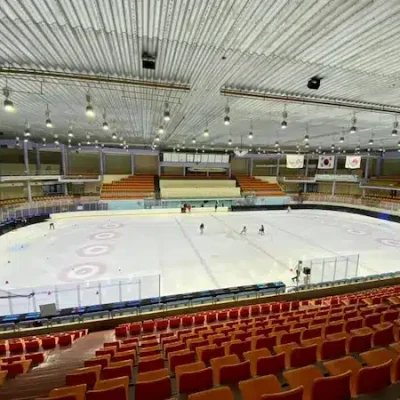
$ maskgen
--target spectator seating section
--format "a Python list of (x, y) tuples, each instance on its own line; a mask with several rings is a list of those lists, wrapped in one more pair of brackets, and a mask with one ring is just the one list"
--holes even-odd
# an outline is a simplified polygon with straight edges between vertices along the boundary
[(6, 384), (7, 379), (14, 378), (19, 375), (28, 373), (31, 368), (45, 361), (50, 350), (57, 347), (61, 348), (71, 346), (74, 341), (87, 334), (87, 329), (77, 330), (78, 331), (62, 332), (57, 334), (40, 336), (34, 336), (16, 339), (0, 340), (0, 386)]
[[(87, 398), (96, 399), (108, 394), (116, 399), (128, 399), (128, 383), (134, 384), (135, 400), (166, 400), (176, 394), (185, 396), (189, 399), (233, 399), (235, 390), (242, 400), (265, 399), (298, 399), (329, 400), (348, 399), (364, 394), (375, 394), (400, 381), (400, 344), (399, 340), (400, 322), (400, 287), (395, 286), (346, 295), (302, 301), (268, 303), (168, 318), (123, 324), (115, 328), (115, 340), (104, 343), (102, 348), (95, 351), (92, 358), (82, 362), (82, 367), (66, 376), (66, 386), (74, 387), (85, 384)], [(278, 377), (283, 377), (284, 387)]]
[(198, 198), (202, 199), (207, 198), (233, 198), (240, 197), (240, 188), (236, 187), (236, 180), (224, 179), (220, 180), (216, 179), (164, 179), (160, 179), (160, 184), (161, 198), (166, 199), (178, 198), (183, 199), (193, 199)]
[(242, 195), (249, 193), (258, 196), (284, 196), (285, 194), (277, 183), (268, 183), (256, 178), (242, 175), (236, 176), (237, 182), (241, 189)]
[(101, 196), (102, 199), (132, 199), (139, 198), (154, 197), (155, 189), (155, 177), (151, 175), (134, 175), (136, 176), (131, 176), (115, 181), (108, 183), (102, 185)]

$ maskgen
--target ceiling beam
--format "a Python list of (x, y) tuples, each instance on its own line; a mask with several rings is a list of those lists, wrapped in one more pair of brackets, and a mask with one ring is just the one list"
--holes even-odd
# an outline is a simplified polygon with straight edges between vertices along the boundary
[(224, 88), (220, 90), (221, 95), (231, 97), (256, 100), (273, 101), (284, 103), (290, 103), (302, 105), (307, 105), (342, 108), (357, 111), (382, 113), (395, 115), (400, 114), (400, 106), (384, 105), (366, 102), (359, 102), (350, 100), (326, 98), (310, 97), (298, 95), (290, 95), (266, 92), (260, 92), (248, 91), (237, 89), (226, 89)]
[(110, 84), (131, 86), (154, 89), (189, 92), (190, 90), (190, 86), (184, 84), (153, 81), (140, 80), (120, 78), (98, 75), (77, 74), (53, 71), (46, 71), (29, 69), (0, 67), (0, 74), (8, 76), (19, 76), (32, 77), (38, 79), (43, 79), (47, 78), (54, 79), (71, 80), (83, 82), (88, 82), (105, 83)]

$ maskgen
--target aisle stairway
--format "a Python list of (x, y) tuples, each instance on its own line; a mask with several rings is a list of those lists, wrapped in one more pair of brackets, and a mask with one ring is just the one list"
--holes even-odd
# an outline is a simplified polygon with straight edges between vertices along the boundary
[(242, 175), (244, 176), (236, 176), (237, 182), (240, 187), (243, 194), (250, 194), (258, 196), (284, 196), (285, 194), (277, 183), (268, 183), (256, 178)]
[(101, 199), (117, 200), (115, 199), (136, 199), (143, 198), (154, 197), (155, 189), (155, 177), (152, 175), (134, 175), (136, 176), (131, 176), (115, 181), (108, 183), (102, 185)]

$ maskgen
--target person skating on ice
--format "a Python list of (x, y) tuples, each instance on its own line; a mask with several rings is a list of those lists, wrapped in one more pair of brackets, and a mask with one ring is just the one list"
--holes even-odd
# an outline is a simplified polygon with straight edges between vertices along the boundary
[(259, 233), (260, 235), (264, 235), (265, 231), (264, 229), (264, 225), (261, 225), (260, 230), (259, 228)]
[(241, 231), (240, 234), (241, 235), (248, 233), (247, 232), (247, 228), (248, 227), (244, 226)]
[(55, 230), (55, 226), (54, 222), (50, 222), (49, 226), (49, 230)]
[(201, 223), (200, 228), (200, 234), (203, 234), (204, 230), (204, 225), (205, 224)]
[(290, 204), (287, 208), (287, 213), (290, 213), (291, 209)]

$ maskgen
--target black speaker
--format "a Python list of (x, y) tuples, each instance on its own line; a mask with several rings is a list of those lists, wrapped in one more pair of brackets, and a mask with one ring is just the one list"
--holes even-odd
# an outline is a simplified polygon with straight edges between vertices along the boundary
[(314, 90), (318, 90), (320, 86), (320, 84), (321, 78), (320, 78), (316, 76), (314, 77), (313, 77), (308, 81), (307, 86), (310, 89)]

